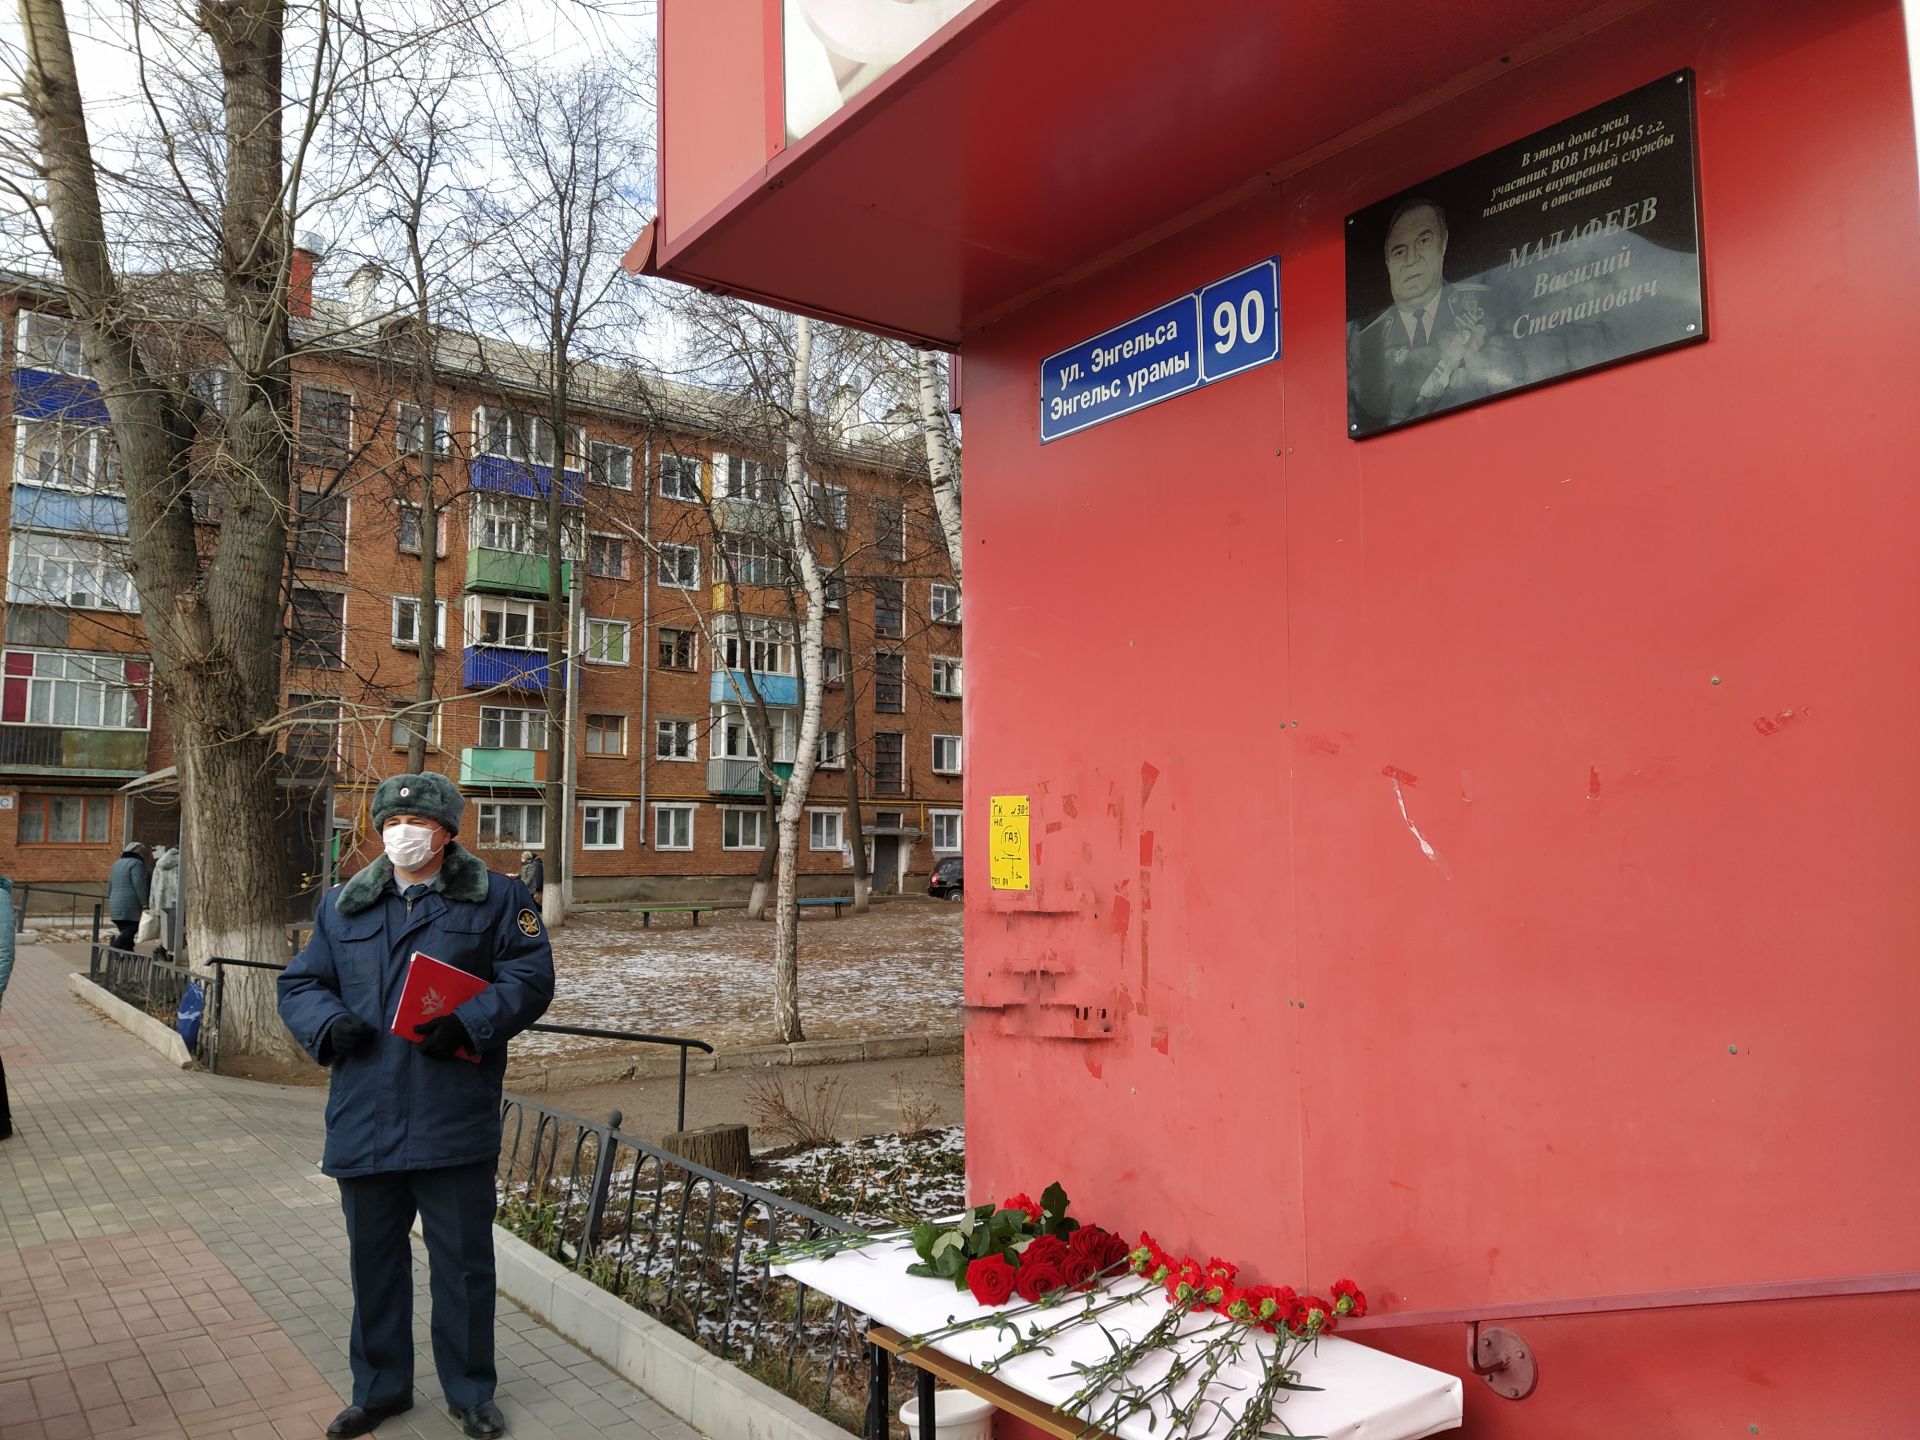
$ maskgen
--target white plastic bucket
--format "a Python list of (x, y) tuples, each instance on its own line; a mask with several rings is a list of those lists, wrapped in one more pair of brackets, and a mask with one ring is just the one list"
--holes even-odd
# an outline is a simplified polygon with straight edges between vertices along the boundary
[[(992, 1440), (992, 1418), (996, 1410), (988, 1400), (960, 1390), (946, 1389), (935, 1391), (935, 1434), (942, 1440)], [(918, 1402), (916, 1397), (907, 1401), (900, 1410), (900, 1419), (906, 1426), (910, 1437), (917, 1440), (920, 1434)]]

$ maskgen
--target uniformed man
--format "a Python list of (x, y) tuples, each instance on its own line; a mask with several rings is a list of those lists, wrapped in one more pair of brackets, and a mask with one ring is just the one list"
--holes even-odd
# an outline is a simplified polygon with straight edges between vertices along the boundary
[(1445, 212), (1436, 202), (1418, 197), (1401, 202), (1391, 217), (1384, 251), (1393, 302), (1367, 326), (1352, 329), (1349, 336), (1350, 419), (1362, 430), (1397, 423), (1486, 396), (1519, 380), (1501, 346), (1494, 341), (1487, 286), (1446, 282), (1443, 269), (1449, 235)]
[[(436, 773), (389, 777), (376, 790), (371, 814), (386, 853), (323, 898), (310, 941), (279, 980), (280, 1015), (309, 1055), (332, 1068), (322, 1169), (339, 1183), (349, 1242), (354, 1311), (351, 1333), (352, 1402), (326, 1431), (335, 1440), (364, 1434), (413, 1404), (412, 1287), (409, 1230), (416, 1211), (421, 1217), (430, 1266), (433, 1355), (449, 1413), (474, 1440), (501, 1436), (505, 1425), (495, 1401), (493, 1216), (507, 1042), (545, 1013), (555, 986), (551, 946), (529, 894), (518, 879), (493, 873), (455, 842), (465, 801), (452, 782)], [(419, 1026), (413, 1038), (390, 1033), (410, 957), (417, 951), (489, 981), (477, 996)], [(457, 1055), (467, 1046), (481, 1056), (478, 1065)]]

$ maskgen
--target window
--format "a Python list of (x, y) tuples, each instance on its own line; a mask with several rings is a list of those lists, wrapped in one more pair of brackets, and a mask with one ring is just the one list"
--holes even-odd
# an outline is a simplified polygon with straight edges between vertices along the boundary
[(477, 834), (479, 846), (544, 849), (544, 805), (539, 802), (484, 802), (477, 802)]
[(693, 849), (693, 830), (694, 808), (691, 804), (657, 804), (654, 808), (654, 849), (662, 851), (689, 851)]
[[(397, 648), (418, 650), (420, 643), (419, 598), (415, 596), (393, 596), (392, 601), (392, 643)], [(445, 649), (446, 633), (446, 601), (435, 600), (434, 649)]]
[(723, 828), (722, 844), (724, 850), (761, 850), (766, 847), (767, 815), (764, 809), (724, 808), (722, 812)]
[(824, 730), (819, 734), (816, 746), (816, 764), (823, 768), (843, 768), (845, 761), (844, 736), (839, 730)]
[(148, 729), (150, 666), (144, 659), (66, 651), (58, 653), (10, 650), (4, 656), (4, 689), (0, 691), (0, 723), (94, 729), (141, 730)]
[(847, 528), (848, 510), (848, 491), (846, 487), (817, 483), (811, 487), (810, 496), (813, 523), (843, 530)]
[(904, 735), (900, 732), (876, 732), (875, 737), (874, 789), (876, 793), (905, 794), (904, 756)]
[(296, 567), (336, 572), (345, 571), (348, 530), (348, 501), (344, 496), (301, 490), (297, 494), (297, 516), (292, 542), (293, 563)]
[(744, 707), (738, 706), (723, 706), (715, 708), (710, 735), (710, 750), (713, 758), (751, 759), (758, 756), (758, 748), (751, 723)]
[(931, 586), (929, 615), (935, 623), (961, 624), (961, 599), (959, 589), (954, 586), (936, 583)]
[(662, 455), (660, 466), (660, 493), (665, 498), (681, 501), (698, 503), (702, 498), (699, 461), (695, 458), (676, 454)]
[(932, 738), (932, 768), (936, 774), (961, 774), (961, 736), (936, 734)]
[(19, 796), (18, 844), (71, 845), (108, 843), (112, 797), (41, 794), (27, 792)]
[(547, 749), (547, 715), (545, 710), (515, 707), (482, 706), (480, 710), (479, 749), (519, 749), (540, 751)]
[(352, 447), (353, 392), (311, 386), (301, 386), (298, 437), (300, 457), (304, 461), (326, 463), (343, 461)]
[(594, 440), (588, 447), (588, 478), (592, 484), (620, 490), (632, 490), (632, 451), (628, 447)]
[(628, 663), (630, 629), (630, 622), (624, 620), (598, 619), (589, 617), (587, 621), (587, 646), (584, 658), (588, 663), (610, 665), (624, 665)]
[(656, 720), (656, 743), (655, 758), (665, 760), (696, 760), (696, 734), (697, 724), (694, 720), (662, 718)]
[(547, 607), (544, 603), (489, 595), (468, 595), (466, 605), (466, 634), (468, 643), (505, 648), (528, 650), (545, 648), (547, 632)]
[(691, 670), (695, 668), (697, 657), (697, 632), (690, 630), (661, 627), (658, 632), (658, 667), (665, 669)]
[(928, 814), (931, 828), (933, 849), (937, 853), (959, 853), (962, 848), (962, 812), (955, 810), (930, 810)]
[[(493, 406), (480, 406), (474, 413), (475, 444), (480, 454), (551, 467), (554, 457), (550, 424), (542, 418)], [(584, 427), (569, 426), (566, 468), (579, 470), (587, 449)]]
[(878, 713), (904, 714), (904, 687), (903, 658), (900, 654), (881, 652), (874, 656), (874, 684), (875, 708)]
[[(400, 552), (418, 555), (420, 551), (421, 537), (420, 506), (403, 502), (397, 506), (397, 547)], [(447, 516), (443, 510), (435, 513), (435, 554), (444, 558), (447, 553)]]
[(764, 674), (794, 674), (793, 630), (789, 622), (768, 617), (722, 615), (716, 618), (714, 640), (719, 668), (730, 670), (748, 670)]
[(139, 609), (138, 595), (125, 569), (122, 549), (100, 539), (16, 533), (11, 542), (6, 597), (9, 602), (136, 613)]
[(14, 475), (17, 482), (89, 493), (102, 492), (117, 494), (121, 491), (119, 465), (108, 427), (43, 421), (21, 423), (17, 431)]
[(871, 582), (874, 599), (874, 631), (876, 635), (892, 638), (903, 638), (905, 634), (905, 619), (904, 580), (880, 578)]
[(592, 533), (587, 539), (588, 572), (597, 577), (623, 579), (627, 577), (627, 543), (623, 538)]
[(623, 848), (623, 825), (626, 806), (622, 804), (596, 803), (582, 803), (582, 848), (589, 850), (617, 850)]
[(345, 610), (346, 595), (339, 592), (295, 588), (292, 593), (288, 629), (291, 647), (290, 665), (337, 669), (344, 665)]
[[(422, 452), (425, 436), (425, 413), (422, 407), (409, 403), (402, 403), (398, 405), (396, 427), (396, 449), (402, 453), (417, 454)], [(433, 437), (434, 454), (444, 456), (451, 452), (451, 417), (449, 411), (436, 409)]]
[(473, 497), (470, 543), (473, 547), (542, 556), (547, 554), (548, 536), (544, 505), (518, 498), (484, 494)]
[(22, 310), (18, 322), (16, 366), (55, 371), (83, 378), (89, 377), (79, 325), (66, 317)]
[(289, 761), (324, 767), (336, 764), (340, 730), (340, 703), (338, 697), (289, 693), (287, 700), (289, 718), (295, 722), (286, 729), (285, 753)]
[(876, 552), (881, 559), (902, 563), (906, 556), (905, 507), (901, 500), (876, 497), (873, 502), (876, 532)]
[(731, 499), (756, 501), (770, 504), (775, 502), (780, 478), (772, 468), (762, 462), (731, 454), (717, 453), (714, 457), (715, 487), (719, 495)]
[(626, 716), (619, 714), (602, 714), (588, 713), (585, 718), (585, 751), (587, 755), (620, 756), (625, 754), (625, 736)]
[(413, 708), (412, 702), (396, 703), (397, 712), (389, 723), (389, 739), (393, 748), (402, 749), (410, 746), (416, 727), (424, 731), (424, 739), (429, 748), (438, 744), (440, 725), (440, 712), (436, 707), (424, 717)]
[(962, 693), (962, 662), (959, 658), (934, 656), (932, 660), (932, 694), (942, 698), (959, 698)]
[(809, 810), (809, 849), (815, 851), (836, 851), (844, 848), (844, 812), (839, 810)]
[(187, 390), (212, 410), (223, 415), (227, 412), (231, 386), (231, 374), (223, 367), (196, 367), (190, 371), (187, 380)]
[(725, 579), (739, 585), (768, 587), (783, 585), (786, 580), (786, 568), (783, 556), (775, 546), (758, 538), (734, 534), (724, 534), (719, 537), (719, 548)]
[(822, 668), (823, 686), (834, 686), (843, 683), (845, 671), (845, 660), (844, 653), (839, 647), (823, 646), (822, 653)]
[(659, 546), (657, 577), (661, 585), (690, 589), (698, 586), (700, 553), (697, 546), (664, 543)]

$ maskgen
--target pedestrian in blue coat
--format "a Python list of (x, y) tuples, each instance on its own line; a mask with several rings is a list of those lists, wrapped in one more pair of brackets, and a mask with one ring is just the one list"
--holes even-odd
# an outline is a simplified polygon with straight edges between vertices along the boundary
[[(546, 1012), (555, 986), (551, 946), (530, 895), (519, 879), (494, 873), (455, 842), (465, 801), (452, 781), (435, 773), (389, 777), (377, 788), (371, 813), (386, 853), (323, 898), (309, 942), (279, 979), (279, 1013), (296, 1039), (316, 1061), (331, 1067), (323, 1171), (339, 1182), (349, 1244), (354, 1307), (350, 1344), (353, 1400), (326, 1431), (335, 1440), (361, 1435), (412, 1405), (412, 1281), (408, 1232), (418, 1211), (429, 1257), (434, 1359), (449, 1413), (474, 1440), (492, 1440), (505, 1432), (495, 1392), (493, 1218), (507, 1042)], [(410, 958), (417, 951), (490, 982), (477, 996), (415, 1028), (417, 1039), (390, 1033)], [(480, 1055), (478, 1065), (456, 1054), (465, 1047)]]
[[(15, 921), (12, 897), (12, 880), (7, 877), (0, 877), (0, 1000), (3, 1000), (13, 970), (15, 955)], [(0, 1062), (0, 1141), (9, 1138), (12, 1133), (12, 1121), (5, 1079), (4, 1064)]]

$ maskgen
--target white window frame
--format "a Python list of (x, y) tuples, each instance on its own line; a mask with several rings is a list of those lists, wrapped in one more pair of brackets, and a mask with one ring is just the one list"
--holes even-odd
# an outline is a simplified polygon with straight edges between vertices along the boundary
[(815, 524), (843, 531), (848, 527), (849, 493), (848, 487), (816, 481), (810, 488), (809, 501), (812, 511), (809, 518)]
[(31, 532), (15, 530), (10, 539), (5, 595), (9, 603), (132, 614), (139, 613), (139, 597), (126, 567), (124, 544), (98, 537)]
[(830, 687), (842, 684), (845, 678), (845, 653), (838, 646), (822, 646), (822, 687)]
[[(682, 763), (699, 763), (699, 721), (694, 719), (665, 716), (655, 718), (655, 746), (653, 757), (655, 761)], [(669, 726), (675, 727), (672, 733), (675, 746), (680, 740), (680, 727), (685, 727), (686, 754), (676, 753), (662, 749), (662, 743), (667, 737), (664, 729)]]
[[(476, 801), (475, 844), (479, 848), (545, 850), (544, 826), (545, 812), (544, 801)], [(498, 824), (501, 813), (508, 808), (520, 811), (523, 826), (530, 815), (540, 831), (539, 839), (527, 838), (525, 834), (518, 838), (506, 839), (498, 835)], [(490, 823), (495, 831), (493, 839), (485, 838), (485, 832)]]
[[(962, 595), (959, 587), (938, 582), (930, 584), (928, 615), (931, 621), (938, 624), (957, 625), (962, 624)], [(951, 599), (946, 604), (942, 604), (942, 591)]]
[[(395, 423), (395, 449), (400, 454), (421, 454), (424, 436), (423, 422), (425, 414), (423, 407), (410, 402), (401, 402), (397, 405)], [(451, 415), (449, 410), (436, 408), (433, 439), (435, 456), (450, 456), (452, 448)]]
[[(589, 851), (617, 851), (625, 848), (625, 833), (624, 816), (631, 802), (597, 800), (580, 802), (582, 849)], [(599, 816), (601, 839), (595, 842), (587, 838), (589, 813), (598, 811)], [(609, 814), (612, 818), (614, 837), (610, 844), (606, 839), (606, 825)]]
[[(85, 358), (80, 324), (70, 317), (24, 309), (17, 313), (15, 363), (19, 367), (44, 370), (84, 379), (92, 378)], [(37, 328), (58, 335), (59, 355), (50, 359), (34, 348), (32, 334)]]
[(757, 588), (781, 588), (787, 579), (784, 551), (777, 543), (762, 536), (723, 531), (716, 539), (723, 577), (730, 583)]
[[(420, 597), (396, 595), (391, 597), (391, 638), (394, 648), (418, 651), (419, 646), (418, 610)], [(445, 650), (446, 640), (447, 605), (445, 600), (435, 600), (435, 651)], [(413, 634), (410, 639), (402, 636), (402, 615), (407, 615), (412, 622)]]
[[(14, 480), (19, 484), (77, 494), (100, 494), (116, 496), (125, 494), (109, 425), (83, 424), (69, 420), (21, 419), (15, 426)], [(35, 467), (45, 447), (41, 432), (51, 432), (57, 459), (51, 476), (42, 476)]]
[[(904, 580), (890, 577), (878, 577), (871, 582), (874, 601), (874, 633), (876, 637), (903, 641), (908, 631), (908, 621), (906, 584)], [(888, 613), (888, 606), (882, 599), (882, 589), (890, 592), (888, 599), (898, 595), (898, 608), (893, 613), (897, 617), (898, 629), (883, 628), (883, 617)]]
[[(656, 802), (653, 807), (653, 849), (662, 852), (690, 852), (695, 848), (696, 806), (690, 803), (670, 802)], [(686, 834), (684, 843), (661, 842), (660, 833), (661, 821), (671, 815), (685, 814), (686, 820)]]
[[(584, 712), (582, 722), (582, 755), (592, 759), (626, 757), (627, 753), (628, 714), (621, 712), (600, 712)], [(591, 723), (596, 719), (612, 719), (618, 722), (617, 735), (618, 748), (610, 751), (604, 749), (596, 751), (589, 748), (589, 738), (596, 727)]]
[[(733, 852), (761, 852), (767, 847), (768, 817), (764, 807), (735, 806), (722, 806), (722, 850)], [(730, 822), (737, 831), (743, 829), (745, 822), (735, 817), (754, 817), (754, 829), (758, 838), (752, 843), (741, 843), (737, 832), (734, 841), (728, 841), (728, 829)]]
[[(666, 587), (687, 590), (697, 589), (699, 584), (701, 552), (699, 546), (662, 542), (657, 548), (656, 571), (657, 583)], [(667, 567), (670, 553), (675, 560), (674, 575), (680, 572), (679, 561), (691, 557), (691, 578), (682, 580), (668, 574)]]
[[(633, 452), (631, 447), (608, 441), (589, 439), (587, 446), (587, 470), (589, 483), (614, 490), (630, 492), (633, 488)], [(602, 457), (624, 457), (624, 482), (596, 478), (596, 470), (604, 472), (605, 466), (599, 463)]]
[[(586, 648), (582, 658), (590, 665), (626, 667), (630, 664), (632, 622), (625, 620), (589, 616), (586, 621)], [(616, 633), (619, 637), (620, 655), (619, 659), (607, 658), (610, 652), (603, 641), (596, 641), (596, 626), (601, 637)]]
[[(701, 637), (697, 629), (679, 626), (656, 626), (654, 657), (656, 669), (678, 672), (698, 670)], [(685, 666), (661, 663), (659, 659), (662, 632), (671, 632), (677, 635), (688, 637), (689, 663)]]
[(733, 499), (772, 505), (777, 503), (778, 489), (782, 479), (771, 463), (728, 452), (716, 452), (713, 457), (713, 482), (711, 493), (714, 499)]
[(816, 767), (822, 769), (844, 769), (846, 762), (846, 749), (844, 732), (838, 729), (822, 728), (816, 741)]
[[(615, 533), (603, 532), (589, 532), (586, 543), (587, 573), (589, 577), (622, 580), (629, 579), (631, 574), (630, 555), (631, 549), (627, 537)], [(612, 573), (594, 568), (595, 541), (616, 547), (619, 560), (619, 569)]]
[[(830, 853), (845, 849), (847, 845), (845, 815), (844, 808), (808, 808), (808, 847), (811, 852)], [(821, 844), (817, 827), (819, 822), (828, 819), (832, 820), (833, 840), (827, 844)]]
[[(962, 838), (963, 811), (956, 809), (931, 809), (927, 810), (929, 831), (934, 853), (940, 856), (962, 853)], [(953, 832), (947, 837), (952, 843), (942, 845), (941, 840), (942, 822), (950, 822)]]
[[(542, 417), (503, 406), (480, 405), (473, 412), (474, 454), (551, 468), (554, 460), (549, 423)], [(577, 474), (587, 462), (587, 438), (584, 426), (569, 425), (568, 444), (561, 468)], [(504, 448), (495, 449), (494, 422), (503, 422), (501, 431)], [(576, 460), (578, 464), (563, 463)]]
[[(394, 713), (388, 717), (387, 726), (388, 743), (392, 749), (407, 749), (411, 741), (399, 737), (399, 728), (412, 723), (401, 713)], [(437, 705), (430, 710), (427, 725), (426, 745), (430, 749), (437, 748), (440, 742), (442, 709)], [(395, 707), (396, 712), (412, 709), (412, 701)]]
[[(701, 466), (698, 458), (673, 452), (661, 454), (659, 472), (659, 492), (662, 498), (682, 503), (699, 503), (705, 498), (701, 486)], [(669, 486), (669, 472), (674, 482)]]
[[(546, 709), (537, 707), (482, 705), (476, 730), (476, 748), (491, 750), (515, 750), (546, 751), (549, 739)], [(496, 728), (496, 740), (508, 739), (507, 728), (511, 724), (518, 737), (515, 744), (498, 743), (490, 744), (485, 737), (491, 713)], [(525, 743), (536, 734), (540, 744)]]
[[(469, 520), (469, 546), (475, 548), (545, 558), (547, 554), (547, 529), (545, 504), (525, 497), (483, 492), (473, 496)], [(573, 531), (563, 528), (562, 555), (572, 558)], [(500, 543), (503, 532), (512, 543)]]
[[(939, 698), (961, 698), (963, 691), (963, 665), (960, 657), (935, 655), (931, 657), (931, 694)], [(946, 679), (943, 685), (943, 673)]]
[[(466, 644), (531, 653), (544, 653), (547, 645), (541, 636), (546, 602), (489, 594), (469, 594), (466, 599), (464, 629)], [(500, 616), (502, 634), (508, 629), (505, 622), (509, 617), (524, 619), (526, 626), (526, 641), (522, 643), (506, 639), (485, 639), (485, 619), (490, 613)]]
[[(9, 725), (142, 733), (152, 728), (151, 664), (145, 655), (41, 649), (23, 647), (6, 647), (5, 656), (24, 654), (34, 656), (34, 670), (26, 675), (5, 673), (5, 682), (24, 681), (27, 688), (25, 715), (21, 720), (0, 722)], [(61, 687), (74, 687), (74, 719), (62, 721), (57, 714), (57, 702)], [(82, 689), (97, 692), (97, 719), (90, 723), (80, 717)], [(124, 667), (129, 663), (148, 665), (148, 680), (138, 685), (127, 684)], [(139, 724), (127, 723), (135, 713), (135, 692), (147, 692), (147, 718)], [(34, 714), (37, 696), (46, 696), (41, 717)], [(120, 678), (113, 680), (107, 672), (117, 668)], [(107, 718), (110, 704), (117, 713), (112, 721)], [(47, 662), (47, 674), (38, 673), (42, 661)]]
[[(419, 543), (410, 545), (405, 542), (404, 529), (409, 516), (414, 517), (417, 541), (421, 508), (416, 502), (402, 501), (397, 503), (395, 536), (397, 553), (416, 555), (420, 553)], [(435, 555), (443, 559), (447, 554), (447, 512), (443, 509), (435, 509)]]
[[(937, 775), (958, 775), (962, 773), (962, 748), (960, 735), (936, 733), (931, 736), (932, 771)], [(941, 753), (944, 743), (949, 743), (953, 754), (953, 764), (946, 766), (941, 765)]]
[(776, 617), (744, 615), (736, 617), (729, 612), (714, 617), (712, 628), (716, 668), (723, 670), (749, 670), (756, 674), (779, 675), (796, 675), (796, 637), (793, 622)]

